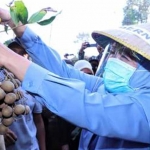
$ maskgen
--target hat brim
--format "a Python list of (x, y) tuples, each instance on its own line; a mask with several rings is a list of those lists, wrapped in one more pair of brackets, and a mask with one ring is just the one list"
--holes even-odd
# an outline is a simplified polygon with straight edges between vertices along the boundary
[(100, 31), (94, 31), (92, 34), (93, 39), (100, 45), (103, 47), (104, 47), (108, 44), (113, 41), (116, 41), (121, 44), (125, 46), (138, 53), (144, 57), (150, 60), (150, 24), (148, 23), (146, 24), (135, 25), (127, 26), (123, 26), (117, 29), (108, 30)]

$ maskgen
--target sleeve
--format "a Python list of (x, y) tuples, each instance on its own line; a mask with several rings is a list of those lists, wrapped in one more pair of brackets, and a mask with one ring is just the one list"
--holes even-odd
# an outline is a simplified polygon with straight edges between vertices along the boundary
[[(56, 51), (44, 44), (42, 40), (33, 32), (27, 27), (21, 39), (18, 39), (25, 48), (31, 57), (33, 61), (33, 62), (58, 75), (62, 77), (69, 78), (74, 78), (82, 80), (84, 82), (86, 79), (86, 88), (90, 89), (91, 91), (97, 82), (97, 80), (101, 80), (102, 83), (102, 79), (101, 79), (97, 77), (93, 77), (90, 75), (85, 74), (73, 68), (75, 67), (68, 65), (64, 62), (66, 61), (62, 61), (59, 55)], [(92, 79), (92, 83), (91, 81)], [(89, 85), (91, 86), (88, 86)]]
[(83, 51), (84, 52), (79, 52), (78, 54), (78, 58), (79, 60), (83, 60), (84, 58), (85, 52)]
[[(36, 94), (40, 97), (36, 100), (43, 102), (46, 106), (48, 108), (57, 115), (62, 117), (72, 123), (80, 127), (87, 129), (92, 132), (100, 136), (113, 137), (139, 142), (150, 143), (150, 135), (148, 122), (142, 106), (135, 100), (132, 97), (124, 95), (101, 94), (100, 90), (93, 92), (86, 89), (84, 82), (74, 79), (63, 78), (54, 74), (35, 64), (31, 64), (27, 72), (23, 82), (23, 86), (26, 90)], [(33, 77), (33, 72), (36, 73), (37, 78)]]
[(66, 72), (68, 71), (66, 66), (64, 62), (65, 61), (62, 61), (58, 53), (54, 50), (48, 46), (43, 42), (39, 36), (38, 36), (31, 30), (27, 27), (23, 35), (20, 39), (18, 37), (18, 39), (24, 47), (25, 49), (32, 59), (33, 62), (45, 68), (52, 72), (61, 76), (67, 77), (68, 75), (69, 74), (64, 72), (66, 71)]
[(42, 106), (40, 102), (38, 102), (34, 97), (34, 104), (33, 113), (38, 113), (38, 114), (42, 113)]

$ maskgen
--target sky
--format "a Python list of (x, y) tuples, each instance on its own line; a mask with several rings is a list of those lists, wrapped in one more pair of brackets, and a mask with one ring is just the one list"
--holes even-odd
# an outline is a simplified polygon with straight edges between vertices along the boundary
[[(115, 28), (121, 26), (123, 18), (123, 8), (126, 4), (126, 0), (70, 0), (43, 0), (39, 1), (35, 0), (23, 0), (27, 8), (29, 13), (29, 17), (34, 13), (42, 9), (43, 8), (50, 7), (58, 11), (62, 11), (61, 15), (58, 15), (52, 24), (45, 26), (41, 26), (35, 23), (29, 26), (35, 33), (39, 35), (46, 44), (50, 46), (54, 49), (59, 53), (61, 57), (66, 53), (77, 55), (79, 49), (80, 49), (82, 42), (74, 43), (75, 40), (77, 40), (76, 36), (80, 33), (87, 33), (91, 35), (92, 32), (98, 30), (98, 31), (106, 29), (110, 29)], [(3, 42), (15, 36), (10, 30), (7, 34), (1, 32), (0, 41)], [(97, 55), (97, 51), (96, 48), (87, 48), (84, 53), (88, 56)], [(0, 7), (10, 10), (6, 5), (11, 1), (9, 0), (0, 0)], [(49, 12), (45, 17), (45, 19), (54, 14), (55, 13)], [(95, 43), (93, 39), (90, 36), (89, 43)], [(0, 31), (4, 31), (3, 30), (3, 26), (0, 26)]]

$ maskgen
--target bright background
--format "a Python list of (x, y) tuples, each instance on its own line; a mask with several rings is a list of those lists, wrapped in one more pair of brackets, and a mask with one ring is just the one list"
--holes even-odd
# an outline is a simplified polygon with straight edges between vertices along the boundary
[[(53, 48), (58, 51), (58, 53), (62, 56), (62, 58), (65, 53), (72, 53), (76, 55), (78, 51), (81, 46), (81, 42), (79, 43), (74, 43), (75, 40), (77, 40), (76, 36), (80, 33), (88, 33), (91, 35), (92, 31), (120, 27), (123, 19), (123, 8), (126, 4), (126, 0), (90, 0), (48, 0), (43, 0), (39, 1), (35, 0), (23, 0), (29, 12), (29, 16), (43, 8), (50, 7), (58, 11), (62, 11), (62, 13), (56, 17), (56, 18), (52, 24), (45, 26), (41, 26), (37, 24), (28, 25), (32, 28), (32, 30), (38, 34), (44, 41), (46, 43)], [(3, 42), (13, 37), (13, 34), (10, 30), (7, 35), (4, 31), (4, 33), (0, 33), (0, 41)], [(93, 55), (97, 55), (97, 51), (96, 48), (87, 48), (86, 51), (86, 55), (89, 56)], [(6, 5), (11, 1), (5, 0), (0, 0), (0, 6), (9, 10), (9, 9)], [(90, 43), (94, 43), (94, 39), (90, 38)], [(49, 18), (48, 16), (51, 15), (55, 15), (51, 12), (46, 16)], [(0, 26), (0, 31), (2, 31), (4, 26)]]

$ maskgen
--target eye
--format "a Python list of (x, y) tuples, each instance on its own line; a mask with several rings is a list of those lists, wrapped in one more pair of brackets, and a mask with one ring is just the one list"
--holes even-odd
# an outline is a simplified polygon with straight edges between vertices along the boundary
[(126, 59), (124, 60), (130, 61), (129, 57), (125, 55), (121, 55), (121, 58)]

